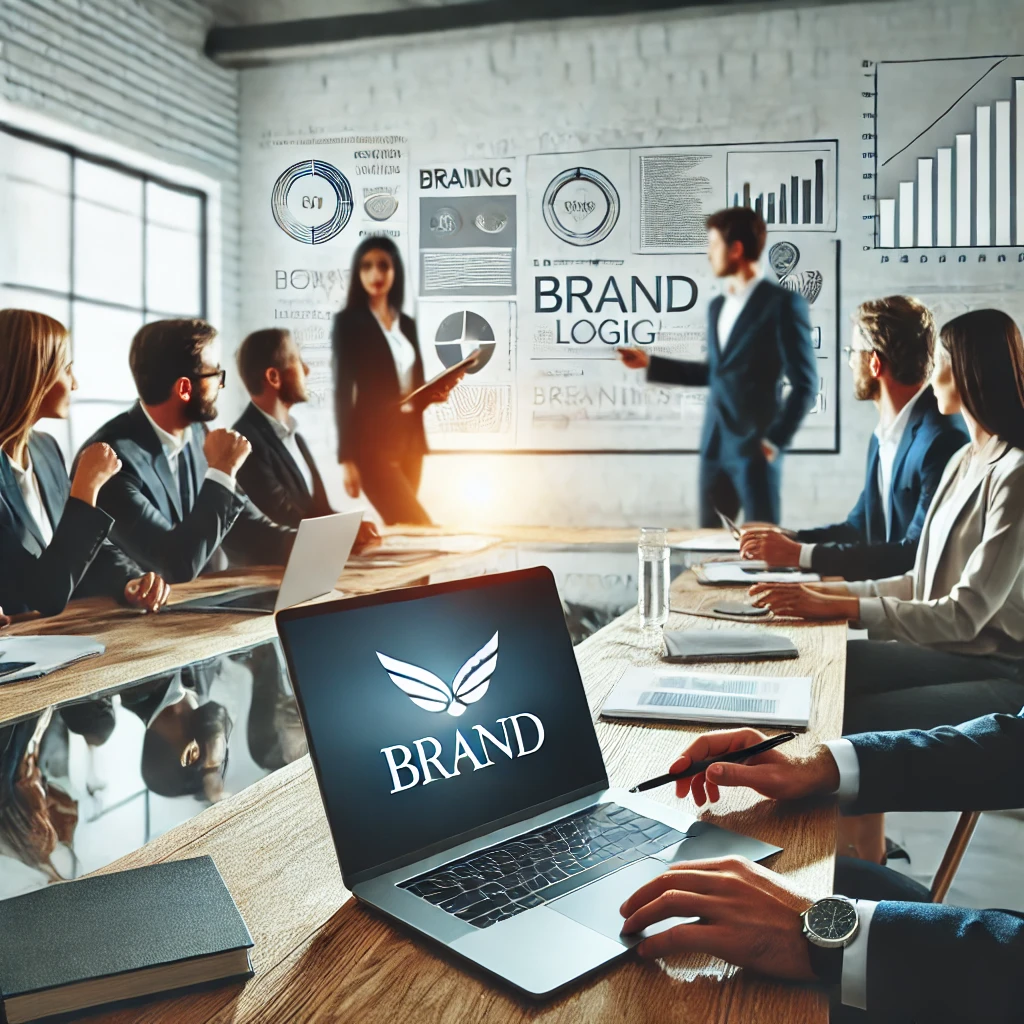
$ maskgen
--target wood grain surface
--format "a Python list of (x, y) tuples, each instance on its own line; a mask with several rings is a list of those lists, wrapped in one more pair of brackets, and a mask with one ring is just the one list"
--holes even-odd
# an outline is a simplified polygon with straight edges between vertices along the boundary
[[(282, 769), (109, 866), (108, 871), (203, 854), (212, 854), (254, 937), (255, 976), (250, 982), (90, 1017), (97, 1024), (280, 1024), (284, 1022), (522, 1022), (749, 1022), (753, 1024), (825, 1024), (828, 1017), (826, 998), (811, 988), (757, 979), (709, 957), (678, 957), (649, 964), (629, 957), (554, 1001), (536, 1005), (455, 965), (426, 942), (358, 906), (343, 885), (309, 757)], [(158, 616), (150, 620), (89, 601), (47, 624), (62, 632), (89, 632), (109, 644), (105, 656), (5, 694), (0, 688), (0, 719), (29, 713), (48, 703), (110, 688), (191, 657), (220, 652), (271, 636), (271, 617), (216, 616), (217, 631), (209, 630), (210, 616)], [(656, 663), (661, 647), (640, 630), (636, 612), (629, 612), (578, 646), (576, 651), (612, 783), (626, 786), (663, 771), (701, 726), (603, 721), (597, 712), (627, 665)], [(786, 875), (793, 887), (813, 898), (831, 893), (836, 821), (832, 803), (782, 808), (747, 791), (724, 791), (721, 802), (703, 817), (784, 847), (772, 866)], [(810, 726), (791, 747), (803, 750), (840, 734), (845, 653), (845, 625), (770, 624), (798, 644), (799, 660), (707, 667), (704, 671), (813, 676), (814, 696)], [(610, 542), (635, 539), (635, 531), (501, 530), (507, 538), (537, 543)], [(698, 610), (738, 592), (700, 587), (688, 572), (673, 584), (672, 607)], [(351, 592), (399, 586), (425, 574), (423, 565), (400, 570), (377, 570), (341, 583)], [(766, 628), (673, 613), (667, 628)], [(206, 580), (175, 591), (209, 592), (217, 581)], [(671, 786), (647, 794), (668, 804), (675, 800)], [(43, 622), (16, 627), (18, 632), (39, 632)]]

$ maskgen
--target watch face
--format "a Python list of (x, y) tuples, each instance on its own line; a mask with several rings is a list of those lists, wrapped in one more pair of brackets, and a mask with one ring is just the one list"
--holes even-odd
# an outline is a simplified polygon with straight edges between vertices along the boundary
[(808, 929), (816, 936), (822, 939), (835, 941), (844, 939), (854, 933), (858, 920), (856, 909), (851, 903), (845, 900), (826, 898), (816, 903), (807, 911), (806, 920)]

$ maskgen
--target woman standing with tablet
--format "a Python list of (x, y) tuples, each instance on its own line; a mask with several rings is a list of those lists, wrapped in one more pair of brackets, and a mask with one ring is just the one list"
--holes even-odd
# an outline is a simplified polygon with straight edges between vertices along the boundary
[(445, 401), (461, 375), (448, 379), (407, 403), (402, 400), (424, 384), (423, 364), (414, 320), (401, 312), (404, 299), (404, 270), (398, 249), (390, 238), (379, 236), (365, 239), (354, 253), (346, 306), (335, 319), (332, 338), (339, 461), (342, 465), (346, 492), (355, 498), (362, 490), (386, 523), (430, 524), (431, 520), (417, 498), (423, 458), (427, 451), (422, 412), (430, 404)]
[(114, 520), (95, 506), (99, 489), (121, 468), (114, 450), (100, 442), (82, 451), (73, 481), (69, 480), (62, 454), (54, 438), (32, 429), (41, 418), (68, 418), (72, 393), (77, 387), (72, 371), (69, 336), (65, 326), (45, 314), (26, 310), (0, 309), (0, 379), (4, 382), (0, 406), (0, 604), (10, 614), (36, 611), (43, 615), (58, 615), (72, 596), (110, 596), (147, 611), (157, 611), (166, 601), (171, 588), (157, 574), (144, 572), (106, 540)]

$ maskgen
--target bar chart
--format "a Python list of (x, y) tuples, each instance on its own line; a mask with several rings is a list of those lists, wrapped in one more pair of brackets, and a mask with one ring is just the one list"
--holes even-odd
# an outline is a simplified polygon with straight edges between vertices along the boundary
[(732, 206), (745, 206), (755, 209), (769, 226), (785, 226), (791, 230), (835, 230), (835, 150), (830, 148), (789, 149), (765, 153), (729, 152), (727, 166), (728, 203)]
[[(1024, 245), (1024, 56), (908, 62), (891, 70), (880, 64), (877, 75), (878, 131), (878, 161), (876, 214), (876, 247), (881, 248), (938, 248)], [(945, 74), (935, 106), (954, 100), (938, 117), (925, 121), (931, 112), (922, 108), (921, 123), (914, 123), (905, 113), (887, 109), (887, 103), (896, 102), (897, 80), (916, 76), (918, 88), (928, 89), (928, 79), (934, 73)], [(886, 123), (886, 119), (908, 122), (897, 130)], [(905, 98), (910, 89), (899, 90)]]

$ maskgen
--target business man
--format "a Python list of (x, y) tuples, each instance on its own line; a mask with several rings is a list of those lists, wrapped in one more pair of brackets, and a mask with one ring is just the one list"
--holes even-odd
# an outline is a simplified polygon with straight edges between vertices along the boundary
[[(310, 371), (289, 331), (278, 328), (270, 328), (250, 333), (241, 344), (236, 357), (239, 371), (251, 400), (234, 425), (234, 430), (248, 440), (253, 450), (237, 472), (237, 479), (253, 503), (273, 521), (297, 528), (302, 519), (332, 514), (335, 510), (331, 507), (315, 461), (291, 414), (294, 405), (308, 401), (306, 380)], [(373, 523), (362, 522), (356, 543), (357, 549), (380, 538)]]
[[(698, 917), (699, 923), (678, 925), (639, 944), (642, 957), (701, 950), (763, 975), (801, 981), (821, 980), (839, 986), (843, 1007), (861, 1009), (841, 1011), (840, 1020), (946, 1022), (984, 1021), (993, 1024), (1020, 1020), (1024, 997), (1024, 914), (1001, 910), (976, 910), (890, 898), (908, 888), (900, 875), (875, 865), (851, 861), (837, 872), (836, 889), (858, 899), (854, 907), (824, 904), (825, 929), (845, 935), (836, 949), (824, 949), (805, 936), (805, 913), (813, 902), (791, 891), (778, 874), (738, 857), (679, 864), (638, 890), (623, 904), (624, 932), (634, 933), (668, 917)], [(807, 757), (774, 750), (743, 764), (715, 764), (704, 773), (676, 783), (679, 797), (691, 791), (698, 806), (718, 799), (720, 786), (747, 786), (772, 799), (787, 800), (835, 794), (856, 814), (894, 810), (988, 810), (1024, 806), (1024, 717), (990, 715), (956, 727), (857, 735), (824, 744)], [(764, 736), (750, 729), (704, 734), (688, 747), (670, 770), (682, 771), (692, 762), (757, 743)], [(810, 914), (808, 924), (821, 936), (821, 916)], [(873, 890), (881, 902), (864, 899)]]
[[(764, 278), (759, 261), (766, 241), (766, 226), (760, 215), (745, 206), (720, 210), (707, 218), (709, 262), (715, 275), (726, 280), (726, 292), (709, 304), (707, 336), (708, 358), (706, 364), (652, 356), (640, 348), (621, 348), (618, 355), (629, 368), (646, 368), (648, 382), (710, 387), (700, 447), (700, 522), (703, 527), (719, 526), (716, 509), (734, 518), (742, 507), (746, 519), (777, 524), (780, 514), (781, 459), (802, 421), (817, 399), (818, 376), (812, 344), (808, 306), (802, 296)], [(790, 382), (789, 394), (783, 398), (783, 376)]]
[(953, 454), (970, 441), (960, 416), (941, 416), (933, 393), (927, 382), (932, 363), (936, 332), (932, 313), (918, 301), (901, 295), (863, 303), (854, 314), (851, 343), (847, 350), (857, 400), (874, 402), (880, 419), (869, 443), (865, 484), (858, 501), (844, 523), (796, 532), (758, 526), (744, 532), (741, 548), (745, 557), (763, 560), (774, 566), (796, 566), (851, 580), (878, 579), (901, 575), (913, 567), (923, 524), (946, 465)]
[(110, 538), (138, 564), (161, 575), (171, 583), (188, 581), (205, 571), (227, 568), (228, 558), (235, 564), (284, 564), (294, 541), (295, 529), (272, 522), (256, 509), (237, 485), (236, 474), (250, 452), (249, 442), (232, 429), (207, 430), (204, 425), (216, 417), (216, 402), (227, 373), (220, 367), (220, 346), (215, 328), (200, 319), (154, 321), (137, 331), (128, 358), (140, 401), (101, 427), (83, 447), (101, 440), (113, 447), (123, 467), (101, 490), (97, 504), (115, 520)]

